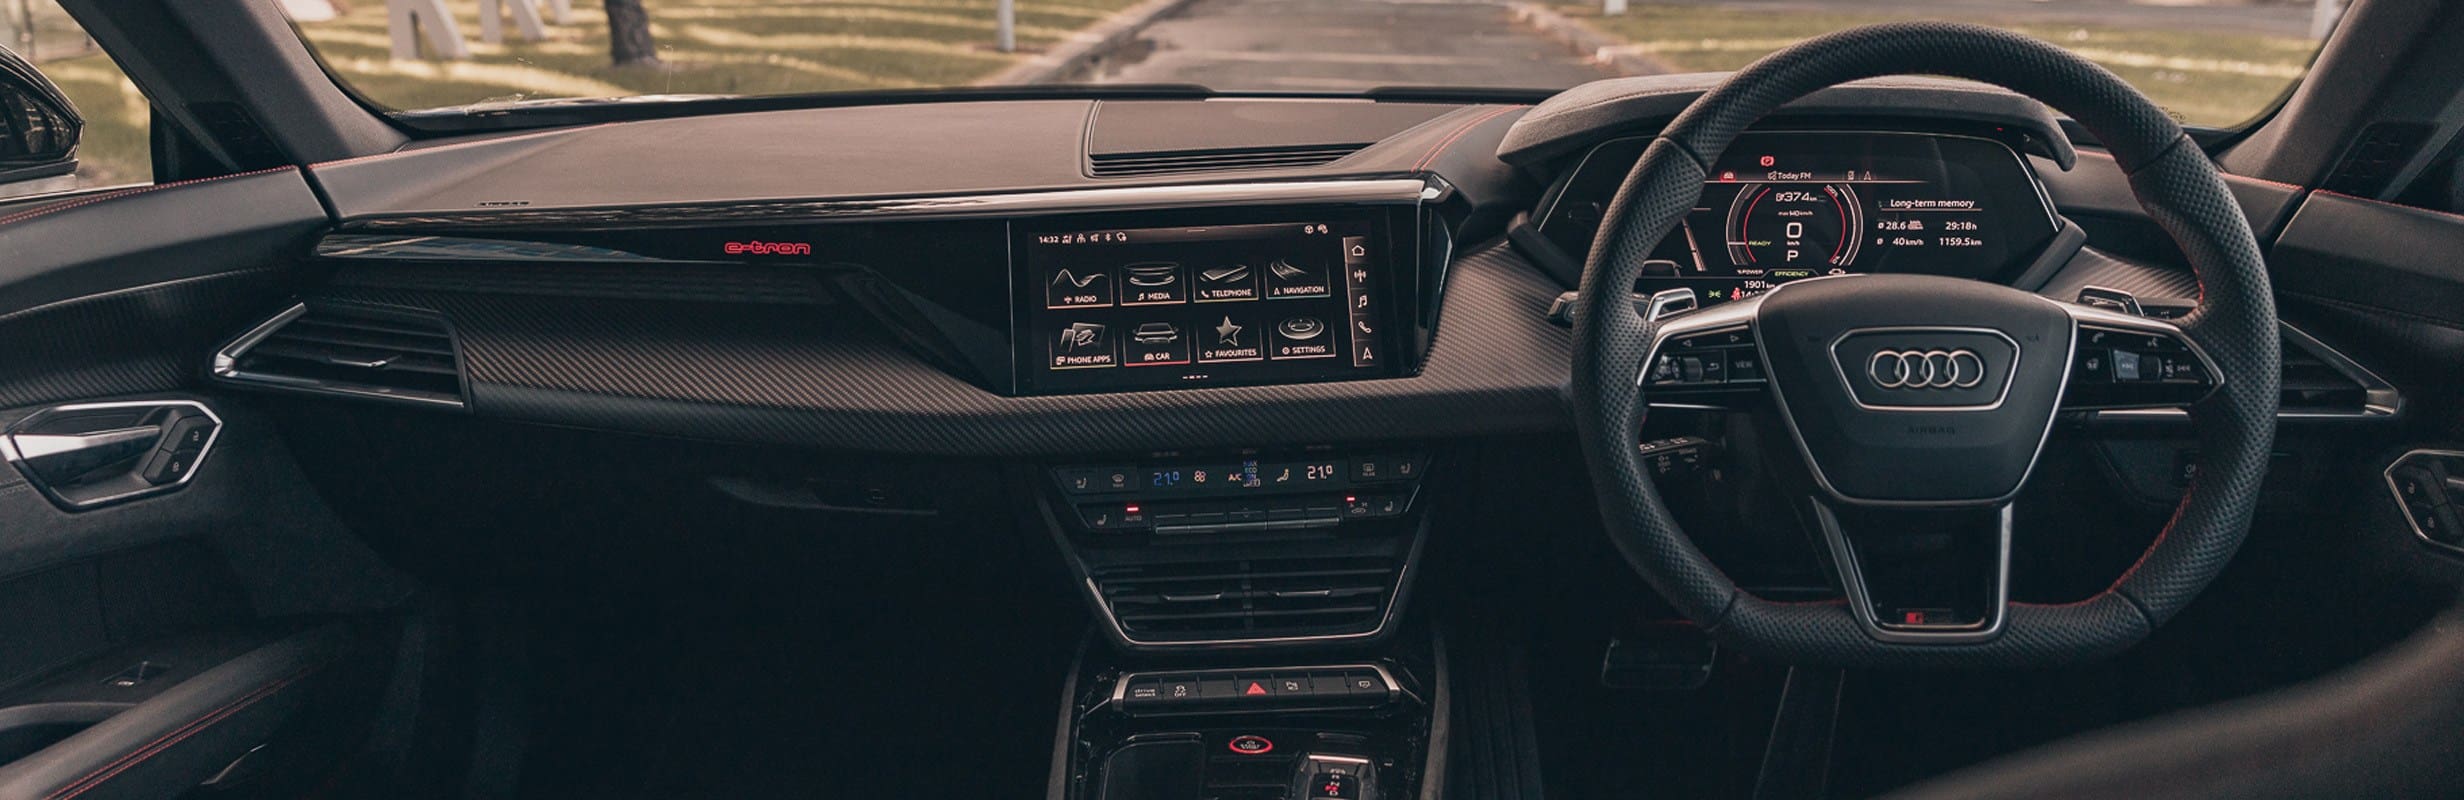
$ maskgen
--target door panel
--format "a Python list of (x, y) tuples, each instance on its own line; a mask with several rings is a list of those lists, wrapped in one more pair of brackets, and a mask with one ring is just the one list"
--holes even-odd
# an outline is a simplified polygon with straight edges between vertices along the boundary
[[(310, 487), (269, 418), (247, 396), (211, 394), (203, 376), (220, 340), (282, 305), (301, 279), (300, 257), (329, 218), (298, 169), (284, 169), (14, 205), (0, 212), (0, 431), (41, 410), (81, 404), (168, 401), (199, 404), (221, 420), (210, 447), (173, 488), (81, 510), (44, 494), (14, 462), (0, 468), (0, 656), (0, 797), (177, 797), (263, 744), (285, 768), (249, 770), (260, 791), (291, 791), (347, 754), (341, 747), (362, 740), (382, 670), (387, 613), (404, 607), (416, 588), (357, 541)], [(68, 480), (127, 479), (115, 463)]]

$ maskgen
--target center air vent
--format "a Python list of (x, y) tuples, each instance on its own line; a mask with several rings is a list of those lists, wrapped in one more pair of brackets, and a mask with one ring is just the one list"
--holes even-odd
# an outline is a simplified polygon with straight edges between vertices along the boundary
[(1357, 152), (1367, 144), (1345, 144), (1302, 145), (1154, 152), (1100, 153), (1090, 155), (1090, 174), (1098, 178), (1129, 177), (1252, 169), (1284, 169), (1322, 166)]
[(229, 382), (316, 393), (384, 399), (458, 408), (464, 406), (458, 349), (450, 329), (440, 317), (421, 311), (347, 304), (299, 304), (245, 333), (217, 354), (213, 367), (216, 378)]
[(1101, 571), (1093, 576), (1102, 600), (1128, 639), (1138, 643), (1158, 643), (1358, 635), (1377, 631), (1385, 616), (1397, 584), (1397, 563), (1383, 558), (1250, 560), (1122, 567)]

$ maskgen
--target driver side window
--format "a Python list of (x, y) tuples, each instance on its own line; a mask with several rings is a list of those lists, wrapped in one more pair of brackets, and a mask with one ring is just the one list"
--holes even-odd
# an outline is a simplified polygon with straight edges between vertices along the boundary
[[(58, 96), (84, 124), (76, 136), (73, 170), (42, 152), (61, 143), (58, 138), (76, 128), (54, 114), (46, 114), (17, 103), (0, 116), (0, 129), (10, 141), (0, 148), (0, 199), (148, 182), (152, 180), (149, 137), (150, 103), (117, 65), (54, 0), (8, 0), (0, 5), (0, 44), (57, 88)], [(10, 79), (12, 88), (31, 77)]]

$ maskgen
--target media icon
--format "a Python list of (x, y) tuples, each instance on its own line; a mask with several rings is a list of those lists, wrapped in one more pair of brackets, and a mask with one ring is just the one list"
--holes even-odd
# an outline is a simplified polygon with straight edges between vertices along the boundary
[(1143, 262), (1126, 265), (1121, 269), (1124, 283), (1121, 299), (1121, 305), (1153, 305), (1179, 303), (1187, 301), (1186, 288), (1181, 275), (1181, 265), (1173, 262)]

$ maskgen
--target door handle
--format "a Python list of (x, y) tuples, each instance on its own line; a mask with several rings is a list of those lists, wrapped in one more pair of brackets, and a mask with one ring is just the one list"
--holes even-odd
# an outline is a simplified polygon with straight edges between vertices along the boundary
[(0, 437), (0, 453), (52, 501), (66, 510), (81, 510), (173, 491), (186, 485), (203, 462), (220, 431), (221, 420), (209, 407), (195, 401), (167, 400), (62, 405), (44, 409), (20, 420)]

